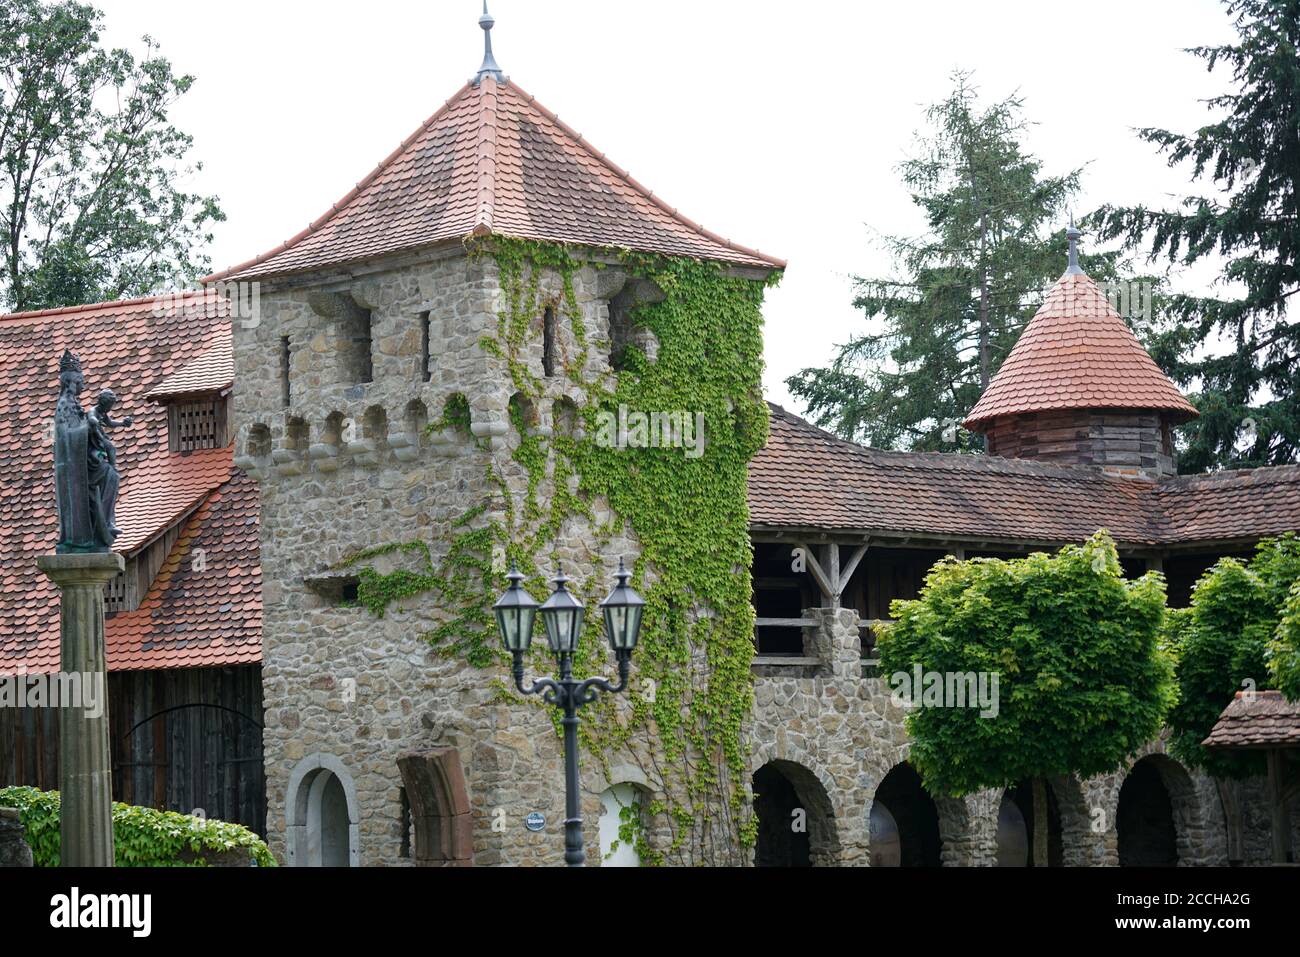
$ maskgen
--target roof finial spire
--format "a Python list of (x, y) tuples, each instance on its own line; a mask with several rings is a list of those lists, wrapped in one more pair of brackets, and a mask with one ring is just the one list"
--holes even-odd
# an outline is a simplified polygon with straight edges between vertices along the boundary
[(1071, 211), (1069, 226), (1066, 233), (1068, 244), (1068, 262), (1066, 275), (1082, 275), (1083, 271), (1080, 266), (1078, 258), (1077, 242), (1083, 234), (1075, 225), (1072, 212)]
[(475, 83), (480, 82), (485, 75), (492, 75), (497, 82), (504, 82), (505, 78), (501, 69), (495, 60), (493, 53), (491, 39), (491, 30), (495, 23), (494, 18), (489, 13), (486, 0), (484, 0), (483, 13), (478, 22), (484, 32), (485, 50), (483, 62), (475, 78)]

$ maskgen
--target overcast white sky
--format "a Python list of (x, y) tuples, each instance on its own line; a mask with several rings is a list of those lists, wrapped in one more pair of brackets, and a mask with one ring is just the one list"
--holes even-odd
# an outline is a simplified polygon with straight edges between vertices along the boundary
[[(683, 213), (732, 239), (790, 260), (786, 277), (766, 305), (767, 397), (796, 409), (783, 380), (805, 366), (823, 364), (863, 321), (853, 308), (850, 276), (889, 269), (875, 235), (915, 232), (921, 223), (894, 170), (909, 151), (925, 105), (945, 97), (953, 68), (967, 68), (988, 102), (1019, 90), (1035, 126), (1027, 142), (1051, 174), (1086, 165), (1080, 211), (1105, 203), (1155, 202), (1186, 189), (1185, 173), (1170, 169), (1132, 130), (1145, 124), (1190, 131), (1207, 120), (1200, 99), (1224, 91), (1224, 71), (1211, 75), (1183, 47), (1229, 41), (1235, 36), (1222, 4), (1213, 0), (1101, 0), (1038, 2), (1019, 0), (873, 2), (742, 0), (492, 0), (494, 52), (507, 75)], [(211, 259), (219, 269), (268, 250), (319, 216), (475, 73), (483, 53), (477, 0), (363, 0), (179, 2), (175, 0), (92, 0), (106, 13), (108, 43), (138, 48), (141, 34), (153, 35), (178, 71), (195, 74), (198, 82), (172, 113), (176, 123), (196, 138), (194, 156), (205, 164), (193, 187), (218, 194), (230, 220), (216, 227)]]

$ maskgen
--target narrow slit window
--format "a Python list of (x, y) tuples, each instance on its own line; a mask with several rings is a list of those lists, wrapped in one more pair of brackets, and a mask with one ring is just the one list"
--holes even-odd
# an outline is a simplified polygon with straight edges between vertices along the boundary
[(286, 408), (290, 407), (291, 403), (290, 378), (290, 341), (288, 335), (280, 338), (280, 372), (282, 399), (282, 405)]
[(355, 330), (353, 336), (353, 347), (357, 371), (356, 382), (367, 383), (373, 382), (374, 365), (373, 360), (373, 313), (369, 310), (361, 310), (355, 320)]
[(421, 368), (422, 382), (431, 382), (431, 361), (430, 348), (431, 322), (430, 313), (426, 311), (421, 314)]
[(543, 369), (545, 377), (552, 377), (555, 373), (556, 333), (556, 316), (554, 307), (547, 307), (544, 312), (543, 321)]

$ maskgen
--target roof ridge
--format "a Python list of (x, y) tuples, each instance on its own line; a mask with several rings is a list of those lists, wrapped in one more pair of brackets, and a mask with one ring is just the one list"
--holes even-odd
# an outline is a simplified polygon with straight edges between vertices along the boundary
[(511, 79), (507, 79), (504, 85), (512, 88), (549, 121), (554, 124), (597, 160), (646, 199), (690, 229), (729, 249), (764, 261), (776, 268), (784, 269), (788, 265), (787, 261), (766, 254), (757, 249), (738, 244), (708, 229), (683, 214), (675, 207), (669, 205), (601, 151), (576, 130)]
[(495, 209), (498, 84), (493, 74), (489, 73), (482, 76), (478, 88), (480, 103), (480, 119), (476, 149), (475, 168), (478, 193), (478, 206), (472, 235), (481, 236), (492, 234)]
[(205, 289), (161, 293), (128, 299), (123, 299), (21, 312), (0, 314), (0, 322), (64, 315), (71, 315), (103, 310), (121, 309), (178, 297), (185, 299), (200, 297), (207, 299), (217, 297), (216, 291)]
[(448, 112), (452, 105), (469, 91), (475, 88), (473, 81), (467, 81), (454, 95), (447, 100), (369, 173), (341, 198), (333, 204), (327, 212), (310, 223), (302, 230), (273, 249), (243, 262), (204, 277), (199, 281), (205, 285), (262, 263), (291, 248), (318, 230), (349, 205), (355, 198), (405, 152), (408, 147), (431, 126)]
[(1063, 478), (1137, 484), (1145, 488), (1152, 483), (1109, 474), (1096, 467), (1049, 462), (1037, 462), (1025, 459), (991, 455), (949, 452), (879, 449), (843, 438), (781, 407), (769, 402), (770, 406), (782, 416), (793, 420), (796, 426), (818, 433), (813, 437), (830, 445), (843, 448), (847, 452), (873, 459), (876, 464), (884, 465), (881, 458), (902, 459), (903, 467), (930, 468), (943, 464), (960, 464), (976, 470), (981, 469), (1002, 474), (1053, 475)]

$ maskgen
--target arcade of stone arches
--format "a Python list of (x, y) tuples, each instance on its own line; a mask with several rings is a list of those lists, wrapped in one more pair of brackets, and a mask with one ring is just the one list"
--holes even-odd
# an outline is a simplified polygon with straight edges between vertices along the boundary
[[(1140, 758), (1127, 771), (1086, 789), (1065, 776), (1048, 781), (1048, 859), (1050, 865), (1118, 864), (1122, 866), (1169, 866), (1203, 862), (1206, 831), (1217, 828), (1224, 834), (1224, 847), (1232, 845), (1222, 807), (1201, 790), (1178, 761), (1157, 752)], [(867, 835), (870, 865), (915, 867), (980, 864), (1013, 867), (1033, 866), (1033, 804), (1030, 782), (962, 799), (930, 796), (913, 767), (905, 761), (894, 766), (877, 785), (863, 828)], [(794, 761), (772, 759), (754, 772), (753, 782), (759, 827), (754, 863), (759, 866), (810, 866), (844, 864), (852, 822), (836, 819), (827, 790), (815, 774)]]

